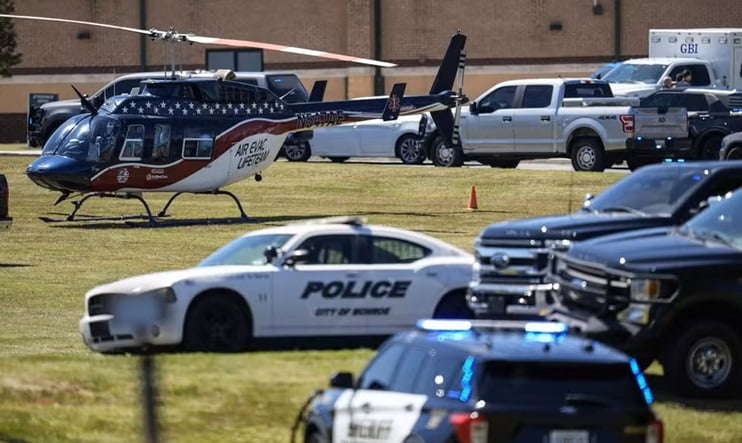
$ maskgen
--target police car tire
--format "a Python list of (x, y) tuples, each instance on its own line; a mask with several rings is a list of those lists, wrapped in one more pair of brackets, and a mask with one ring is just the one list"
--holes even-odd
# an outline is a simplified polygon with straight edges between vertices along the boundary
[(716, 135), (711, 135), (705, 138), (702, 143), (700, 148), (699, 157), (700, 160), (718, 160), (720, 152), (721, 144), (722, 138), (723, 140), (723, 135), (715, 134)]
[[(663, 370), (669, 387), (681, 394), (691, 396), (712, 398), (733, 396), (742, 390), (742, 339), (737, 331), (725, 323), (707, 320), (695, 323), (685, 324), (675, 342), (669, 348), (663, 359)], [(728, 371), (725, 377), (712, 385), (706, 386), (701, 386), (696, 383), (689, 372), (695, 362), (693, 356), (709, 355), (703, 352), (702, 345), (706, 345), (711, 352), (719, 351), (724, 356)]]
[(244, 350), (251, 336), (251, 324), (250, 320), (234, 297), (223, 293), (204, 294), (190, 306), (185, 321), (183, 346), (186, 350), (201, 352), (236, 352)]
[(470, 319), (474, 317), (474, 314), (468, 306), (463, 292), (454, 292), (446, 295), (438, 304), (435, 309), (433, 316), (434, 318), (443, 319)]

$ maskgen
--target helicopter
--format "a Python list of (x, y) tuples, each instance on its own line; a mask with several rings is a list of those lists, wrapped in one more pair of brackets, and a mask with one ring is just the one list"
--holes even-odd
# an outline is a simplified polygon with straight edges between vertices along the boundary
[[(146, 216), (131, 216), (145, 218), (149, 226), (161, 225), (172, 202), (183, 193), (228, 195), (233, 199), (240, 212), (239, 218), (227, 221), (250, 221), (237, 196), (220, 188), (250, 177), (261, 182), (263, 171), (274, 162), (287, 136), (313, 129), (371, 119), (395, 120), (399, 115), (429, 113), (440, 130), (454, 146), (458, 145), (457, 123), (460, 106), (465, 99), (462, 93), (466, 35), (458, 31), (451, 40), (428, 95), (404, 96), (405, 83), (394, 84), (389, 96), (349, 100), (288, 103), (268, 89), (230, 80), (230, 72), (222, 72), (220, 76), (145, 80), (131, 94), (112, 96), (97, 108), (73, 86), (87, 112), (72, 117), (60, 126), (47, 141), (40, 156), (27, 167), (26, 174), (37, 185), (61, 193), (54, 206), (74, 195), (82, 195), (81, 200), (72, 201), (74, 208), (64, 219), (41, 218), (46, 221), (73, 221), (85, 201), (93, 197), (136, 199), (144, 206)], [(142, 33), (170, 43), (179, 41), (275, 49), (379, 66), (393, 65), (385, 62), (290, 47), (238, 40), (205, 37), (168, 31), (146, 30), (62, 19), (0, 14), (5, 17), (80, 23)], [(156, 217), (142, 196), (143, 192), (167, 192), (173, 194)], [(454, 81), (459, 76), (459, 91), (454, 91)]]

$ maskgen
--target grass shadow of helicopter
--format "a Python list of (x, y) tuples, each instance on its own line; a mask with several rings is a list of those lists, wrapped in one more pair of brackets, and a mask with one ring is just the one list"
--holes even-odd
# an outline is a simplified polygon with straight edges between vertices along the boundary
[[(239, 217), (213, 218), (193, 219), (184, 219), (156, 220), (154, 224), (150, 224), (146, 215), (137, 216), (101, 217), (96, 217), (75, 219), (76, 224), (61, 223), (51, 225), (56, 228), (79, 229), (91, 229), (140, 228), (144, 227), (151, 228), (184, 227), (182, 226), (207, 225), (246, 224), (269, 225), (279, 226), (289, 222), (295, 222), (306, 220), (339, 216), (339, 214), (314, 214), (312, 215), (286, 215), (256, 218), (250, 217), (246, 219)], [(135, 219), (140, 219), (145, 220), (140, 222), (132, 221)], [(113, 223), (117, 221), (124, 221), (124, 223)]]

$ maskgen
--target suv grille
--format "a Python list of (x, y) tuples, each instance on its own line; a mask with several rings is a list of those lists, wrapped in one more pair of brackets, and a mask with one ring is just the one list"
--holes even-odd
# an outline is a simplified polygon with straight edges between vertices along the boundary
[(538, 284), (544, 281), (548, 262), (549, 250), (545, 248), (543, 242), (539, 240), (521, 239), (491, 239), (482, 241), (475, 249), (477, 259), (480, 264), (480, 282), (485, 283), (528, 284)]
[(624, 277), (590, 264), (572, 261), (559, 255), (554, 262), (554, 281), (560, 285), (559, 296), (561, 303), (567, 307), (585, 310), (593, 314), (598, 315), (611, 313), (625, 309), (629, 305), (630, 295), (629, 281)]

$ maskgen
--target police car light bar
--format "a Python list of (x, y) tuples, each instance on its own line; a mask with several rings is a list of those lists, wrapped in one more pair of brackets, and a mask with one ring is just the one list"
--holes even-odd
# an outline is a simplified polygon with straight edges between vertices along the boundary
[(558, 334), (563, 334), (568, 331), (568, 327), (565, 323), (541, 321), (495, 320), (456, 320), (434, 319), (419, 320), (416, 324), (417, 329), (428, 331), (458, 331), (481, 330), (500, 330), (523, 331), (529, 333)]

